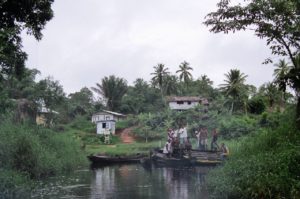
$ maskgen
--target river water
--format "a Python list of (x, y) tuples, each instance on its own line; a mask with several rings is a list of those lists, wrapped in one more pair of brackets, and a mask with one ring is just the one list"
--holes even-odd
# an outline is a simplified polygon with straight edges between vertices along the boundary
[(53, 177), (49, 181), (40, 183), (32, 195), (31, 198), (71, 198), (110, 199), (130, 199), (141, 198), (145, 199), (150, 198), (156, 199), (160, 198), (167, 199), (191, 199), (195, 198), (200, 199), (204, 199), (208, 198), (208, 194), (206, 190), (205, 181), (205, 176), (210, 168), (204, 167), (180, 168), (157, 168), (153, 167), (149, 168), (145, 168), (138, 164), (124, 164), (122, 165), (115, 165), (105, 166), (83, 170), (78, 170), (66, 176)]

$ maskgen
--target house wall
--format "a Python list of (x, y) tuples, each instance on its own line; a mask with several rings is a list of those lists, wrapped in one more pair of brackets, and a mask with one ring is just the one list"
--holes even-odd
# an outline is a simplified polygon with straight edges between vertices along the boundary
[(186, 101), (185, 101), (181, 104), (176, 103), (178, 102), (169, 102), (169, 105), (170, 109), (175, 110), (185, 110), (193, 108), (199, 104), (199, 102), (190, 102), (190, 104)]
[(46, 126), (47, 119), (46, 118), (44, 114), (37, 114), (36, 119), (36, 123), (37, 125), (41, 125)]
[(97, 125), (97, 134), (105, 134), (112, 133), (114, 136), (115, 132), (115, 121), (100, 121), (96, 123)]
[(92, 118), (92, 122), (104, 121), (109, 120), (113, 120), (115, 119), (113, 115), (111, 114), (95, 114), (97, 115), (93, 115)]

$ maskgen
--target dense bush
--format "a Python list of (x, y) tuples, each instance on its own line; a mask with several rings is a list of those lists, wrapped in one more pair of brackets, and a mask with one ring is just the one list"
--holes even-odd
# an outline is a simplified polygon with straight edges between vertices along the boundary
[(246, 116), (233, 116), (229, 118), (224, 118), (221, 120), (219, 128), (220, 134), (223, 138), (228, 139), (240, 137), (248, 134), (254, 131), (255, 129), (256, 131), (258, 126), (257, 124), (257, 120)]
[(96, 125), (93, 123), (92, 123), (90, 118), (87, 118), (87, 116), (77, 116), (69, 125), (71, 128), (83, 131), (90, 133), (96, 133)]
[(250, 113), (255, 114), (260, 114), (264, 112), (266, 108), (266, 106), (263, 99), (258, 97), (254, 97), (256, 98), (252, 98), (248, 103), (248, 109)]
[[(207, 179), (212, 198), (237, 198), (241, 199), (264, 198), (299, 198), (300, 194), (300, 153), (299, 149), (300, 143), (300, 132), (294, 128), (290, 122), (282, 119), (282, 123), (276, 130), (262, 130), (255, 135), (246, 139), (241, 143), (239, 148), (230, 158), (225, 165), (217, 169), (211, 171)], [(290, 116), (286, 115), (285, 120), (290, 120)]]
[(32, 186), (32, 182), (27, 175), (20, 175), (20, 173), (12, 170), (2, 169), (0, 169), (0, 198), (29, 198), (30, 196), (30, 189)]
[[(68, 171), (76, 168), (80, 165), (85, 163), (87, 161), (82, 150), (81, 152), (79, 142), (73, 139), (71, 135), (62, 133), (57, 133), (51, 130), (40, 127), (27, 125), (15, 125), (8, 121), (5, 121), (0, 123), (0, 169), (4, 169), (4, 173), (7, 171), (13, 171), (15, 175), (19, 175), (21, 179), (27, 178), (36, 179), (42, 178), (50, 175), (57, 174), (63, 171)], [(5, 178), (5, 180), (0, 182), (0, 188), (7, 187), (10, 189), (10, 184), (16, 184), (13, 179)]]

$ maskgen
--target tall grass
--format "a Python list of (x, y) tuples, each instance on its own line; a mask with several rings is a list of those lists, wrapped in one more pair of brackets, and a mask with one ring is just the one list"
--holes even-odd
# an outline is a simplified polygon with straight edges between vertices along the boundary
[(290, 118), (290, 114), (282, 118), (280, 126), (276, 130), (266, 129), (257, 130), (256, 134), (241, 141), (239, 145), (235, 148), (234, 152), (224, 166), (214, 170), (208, 175), (208, 185), (212, 198), (264, 198), (300, 198), (300, 132), (293, 125)]
[[(9, 121), (3, 121), (0, 125), (0, 168), (2, 172), (0, 176), (3, 180), (0, 179), (0, 189), (1, 193), (13, 194), (18, 190), (27, 189), (28, 187), (26, 182), (33, 180), (38, 179), (52, 175), (58, 174), (62, 172), (71, 170), (86, 162), (84, 152), (80, 150), (80, 143), (74, 139), (73, 139), (71, 135), (62, 133), (57, 133), (51, 130), (31, 125), (16, 125)], [(18, 177), (10, 178), (6, 177), (11, 173)], [(13, 184), (16, 187), (12, 187)]]

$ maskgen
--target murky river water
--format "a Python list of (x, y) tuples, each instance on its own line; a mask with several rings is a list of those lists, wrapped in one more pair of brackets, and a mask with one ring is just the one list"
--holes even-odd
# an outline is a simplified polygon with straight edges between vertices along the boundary
[(117, 165), (105, 166), (92, 169), (78, 170), (67, 176), (63, 176), (52, 178), (47, 182), (41, 183), (38, 189), (32, 195), (33, 198), (70, 198), (111, 199), (118, 199), (153, 198), (174, 199), (178, 198), (183, 199), (194, 199), (192, 198), (204, 199), (208, 198), (208, 194), (205, 188), (205, 176), (208, 170), (206, 167), (182, 168), (145, 168), (138, 164), (131, 164), (127, 165)]

